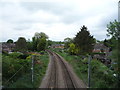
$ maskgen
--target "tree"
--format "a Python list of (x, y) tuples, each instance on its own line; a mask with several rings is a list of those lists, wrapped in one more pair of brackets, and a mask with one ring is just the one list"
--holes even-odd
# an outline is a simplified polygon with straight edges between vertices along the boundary
[(37, 51), (44, 51), (46, 47), (46, 39), (45, 38), (41, 38), (39, 41), (39, 43), (37, 45)]
[(9, 43), (13, 43), (13, 41), (14, 40), (10, 39), (6, 42)]
[(68, 37), (64, 39), (65, 47), (66, 49), (70, 47), (70, 43), (74, 42), (72, 41), (74, 40)]
[(34, 36), (36, 40), (37, 39), (42, 38), (48, 39), (48, 36), (43, 32), (39, 32), (41, 33), (36, 32)]
[(107, 24), (107, 32), (108, 32), (107, 36), (111, 36), (115, 38), (116, 40), (120, 39), (120, 22), (117, 22), (116, 20), (113, 22), (109, 22), (111, 23)]
[(33, 42), (29, 40), (27, 42), (27, 46), (28, 50), (33, 51), (34, 50), (33, 47)]
[(32, 45), (33, 51), (37, 51), (37, 45), (39, 41), (39, 39), (34, 37), (32, 39)]
[(25, 38), (23, 37), (19, 37), (16, 43), (16, 50), (19, 51), (23, 52), (27, 50), (27, 43)]
[[(33, 47), (35, 51), (40, 51), (40, 50), (44, 50), (43, 47), (46, 48), (46, 45), (40, 46), (41, 44), (43, 44), (44, 41), (46, 41), (44, 44), (47, 44), (46, 42), (47, 42), (48, 36), (45, 33), (41, 32), (39, 34), (37, 31), (32, 39), (33, 42)], [(41, 42), (41, 41), (43, 41)], [(40, 49), (40, 48), (42, 48)]]
[(81, 31), (79, 31), (74, 39), (74, 42), (76, 46), (79, 50), (79, 54), (84, 54), (91, 53), (93, 49), (93, 45), (95, 42), (95, 38), (94, 40), (93, 36), (90, 35), (89, 31), (87, 31), (87, 26), (86, 28), (83, 24), (83, 28), (82, 26)]
[(107, 36), (111, 36), (111, 40), (110, 38), (111, 42), (112, 46), (113, 46), (113, 50), (117, 49), (116, 50), (117, 52), (115, 53), (119, 56), (115, 58), (114, 59), (118, 60), (118, 57), (120, 60), (119, 55), (120, 56), (119, 50), (120, 52), (120, 22), (117, 22), (116, 20), (113, 22), (109, 22), (111, 23), (107, 24), (107, 32), (108, 32)]
[[(113, 47), (113, 51), (112, 51), (114, 56), (113, 56), (114, 58), (113, 59), (115, 60), (115, 62), (117, 62), (118, 65), (117, 65), (117, 67), (116, 67), (117, 69), (116, 69), (116, 72), (118, 74), (118, 87), (120, 87), (119, 84), (120, 84), (120, 66), (119, 65), (120, 65), (120, 22), (118, 22), (115, 20), (114, 22), (111, 22), (107, 25), (107, 32), (108, 32), (107, 36), (111, 36), (115, 40), (112, 42), (114, 46), (116, 46), (116, 47)], [(114, 53), (114, 52), (116, 52)], [(116, 59), (116, 60), (115, 59)]]
[(68, 52), (72, 55), (74, 55), (78, 53), (78, 49), (76, 47), (74, 43), (71, 43), (70, 45), (69, 43), (69, 47)]
[(47, 46), (50, 46), (54, 43), (50, 40), (47, 41)]

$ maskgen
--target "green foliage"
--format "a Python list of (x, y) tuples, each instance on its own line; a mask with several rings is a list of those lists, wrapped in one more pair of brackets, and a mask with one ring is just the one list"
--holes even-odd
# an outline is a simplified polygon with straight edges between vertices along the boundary
[[(15, 53), (11, 53), (11, 54), (7, 56), (3, 54), (2, 57), (3, 60), (2, 65), (2, 76), (3, 74), (2, 78), (3, 80), (2, 82), (3, 86), (10, 88), (38, 88), (43, 77), (47, 68), (48, 62), (48, 56), (46, 52), (44, 52), (44, 55), (38, 56), (40, 55), (36, 56), (34, 66), (34, 81), (32, 84), (31, 79), (31, 56), (29, 56), (25, 59), (19, 59), (18, 57), (22, 55), (23, 55), (25, 54)], [(11, 78), (11, 76), (13, 76), (22, 66), (22, 68), (7, 84), (6, 81)]]
[[(116, 88), (117, 84), (116, 85), (117, 78), (116, 78), (112, 75), (115, 73), (106, 66), (99, 61), (97, 60), (92, 60), (91, 63), (91, 87), (94, 88)], [(88, 82), (87, 78), (88, 78), (87, 74), (88, 76), (88, 63), (87, 65), (88, 61), (88, 58), (85, 58), (83, 61), (80, 56), (77, 56), (73, 55), (75, 56), (70, 56), (70, 55), (66, 53), (62, 53), (58, 52), (59, 54), (65, 58), (65, 60), (66, 60), (72, 65), (74, 70), (76, 73), (80, 78), (80, 80), (81, 78), (86, 85), (89, 84), (86, 82)]]
[(89, 31), (87, 31), (87, 27), (83, 26), (81, 29), (81, 31), (79, 31), (74, 39), (74, 42), (77, 47), (80, 51), (79, 50), (80, 54), (84, 54), (91, 53), (93, 48), (93, 43), (94, 45), (95, 41), (93, 37), (93, 36), (90, 35)]
[(111, 50), (117, 48), (118, 42), (114, 37), (111, 37), (111, 38), (107, 40), (105, 39), (103, 42), (105, 46), (111, 48)]
[(10, 39), (6, 42), (9, 43), (13, 43), (13, 41), (14, 40)]
[(10, 53), (9, 56), (13, 58), (17, 58), (21, 55), (24, 55), (22, 53), (18, 52), (12, 52), (14, 53)]
[[(112, 57), (112, 61), (115, 63), (117, 63), (117, 67), (116, 68), (116, 64), (114, 68), (115, 68), (115, 72), (117, 73), (118, 77), (118, 82), (117, 80), (119, 88), (120, 86), (119, 87), (120, 81), (120, 66), (119, 68), (120, 62), (120, 51), (119, 53), (120, 49), (120, 22), (118, 22), (115, 20), (114, 22), (110, 22), (107, 26), (107, 32), (108, 32), (107, 36), (112, 36), (112, 39), (115, 41), (112, 41), (113, 49), (112, 53), (113, 51)], [(114, 65), (113, 64), (113, 66), (114, 66)]]
[(54, 43), (50, 40), (47, 41), (47, 46), (50, 46)]
[[(27, 73), (30, 67), (29, 66), (29, 62), (31, 61), (28, 60), (15, 58), (17, 57), (12, 55), (8, 56), (2, 55), (3, 62), (2, 63), (2, 70), (3, 68), (2, 73), (3, 77), (2, 75), (3, 81), (3, 86), (5, 84), (6, 85), (6, 83), (5, 82), (10, 78), (23, 66), (24, 66), (20, 72), (18, 73), (20, 74), (16, 74), (16, 77), (12, 79), (14, 80), (12, 81), (16, 81), (22, 74), (23, 76), (26, 71)], [(8, 83), (7, 84), (8, 84), (12, 83), (10, 82)]]
[(43, 32), (39, 33), (37, 31), (32, 39), (33, 41), (33, 50), (38, 51), (45, 50), (47, 43), (48, 36), (44, 33)]
[(72, 55), (74, 55), (78, 53), (78, 49), (76, 47), (74, 43), (70, 43), (72, 44), (69, 44), (69, 48), (68, 52)]
[(36, 32), (34, 36), (36, 40), (37, 39), (43, 38), (48, 39), (48, 36), (43, 32), (39, 32), (41, 33)]
[(67, 49), (71, 46), (69, 44), (73, 42), (73, 40), (72, 39), (68, 37), (69, 38), (65, 38), (64, 41), (66, 50)]
[(119, 37), (120, 39), (120, 22), (118, 22), (115, 20), (114, 22), (110, 22), (107, 26), (107, 32), (108, 32), (107, 36), (111, 36), (115, 38), (117, 41)]
[(29, 51), (33, 51), (34, 50), (33, 47), (33, 42), (29, 42), (31, 41), (27, 42), (27, 47)]
[(46, 47), (46, 39), (45, 38), (41, 38), (39, 41), (39, 42), (37, 46), (37, 51), (42, 51), (43, 50), (44, 51)]
[(27, 50), (27, 43), (25, 38), (23, 37), (21, 37), (17, 40), (16, 45), (16, 50), (19, 51), (23, 52)]
[(36, 40), (34, 36), (32, 39), (32, 45), (33, 51), (37, 51), (37, 45), (39, 40), (37, 38)]

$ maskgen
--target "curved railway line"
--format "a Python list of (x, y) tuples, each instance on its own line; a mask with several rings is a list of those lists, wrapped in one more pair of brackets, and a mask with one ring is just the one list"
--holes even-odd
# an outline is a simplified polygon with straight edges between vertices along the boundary
[(46, 51), (49, 53), (50, 59), (50, 63), (48, 67), (47, 73), (44, 79), (43, 80), (41, 85), (40, 88), (86, 88), (86, 84), (85, 86), (84, 83), (81, 81), (79, 79), (74, 73), (71, 69), (66, 61), (64, 60), (63, 59), (61, 56), (54, 52), (52, 52), (49, 50)]

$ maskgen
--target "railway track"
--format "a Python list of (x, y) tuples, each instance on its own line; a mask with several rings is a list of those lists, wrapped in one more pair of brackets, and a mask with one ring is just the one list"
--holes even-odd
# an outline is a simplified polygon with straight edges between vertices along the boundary
[[(52, 63), (53, 67), (51, 74), (50, 78), (51, 76), (50, 80), (51, 78), (50, 82), (51, 80), (50, 84), (51, 83), (48, 87), (51, 87), (52, 84), (52, 87), (58, 88), (58, 84), (57, 77), (58, 79), (57, 74), (57, 68), (56, 63), (57, 61), (60, 65), (62, 69), (62, 73), (65, 85), (66, 88), (76, 88), (76, 87), (72, 79), (71, 73), (69, 71), (66, 65), (62, 59), (59, 55), (53, 52), (49, 51), (47, 51), (51, 54), (49, 55), (52, 55), (53, 59), (53, 65)], [(52, 83), (52, 81), (53, 81), (53, 82)]]
[(57, 78), (58, 80), (57, 69), (56, 60), (54, 54), (52, 52), (48, 51), (51, 56), (53, 61), (52, 61), (51, 65), (52, 63), (52, 71), (50, 72), (50, 76), (48, 84), (48, 86), (46, 87), (51, 88), (57, 88), (58, 86), (58, 82)]
[(44, 77), (42, 82), (40, 88), (52, 88), (50, 89), (55, 88), (69, 88), (67, 89), (71, 88), (73, 89), (78, 88), (86, 88), (86, 86), (76, 75), (73, 71), (73, 69), (71, 67), (61, 56), (54, 52), (52, 52), (49, 50), (47, 50), (48, 54), (49, 54), (50, 60), (47, 71), (45, 77)]

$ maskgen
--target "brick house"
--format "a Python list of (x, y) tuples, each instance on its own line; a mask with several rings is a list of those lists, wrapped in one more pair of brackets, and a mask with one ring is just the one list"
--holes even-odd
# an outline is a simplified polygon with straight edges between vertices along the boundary
[(107, 53), (109, 52), (109, 48), (105, 46), (105, 45), (101, 43), (98, 43), (94, 45), (93, 53), (94, 52), (98, 52), (98, 53), (102, 52)]
[(52, 48), (59, 48), (63, 49), (64, 48), (64, 44), (55, 44), (50, 47)]
[(105, 46), (105, 45), (101, 43), (98, 43), (94, 45), (93, 53), (97, 53), (99, 54), (94, 54), (93, 57), (94, 59), (98, 59), (99, 60), (105, 64), (110, 64), (111, 62), (111, 61), (108, 57), (111, 55), (110, 48)]
[(12, 52), (13, 52), (15, 47), (15, 43), (2, 43), (2, 51), (9, 52), (7, 53)]

